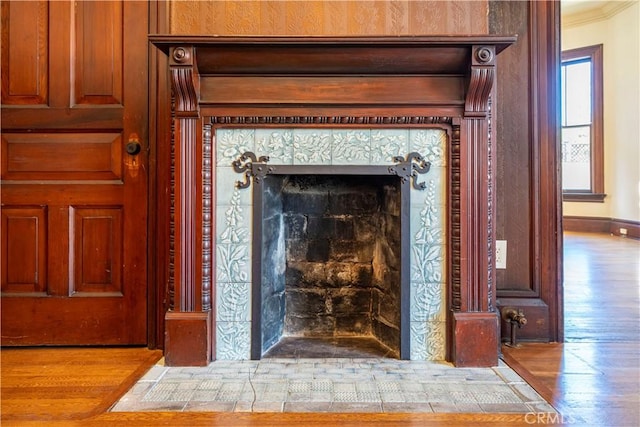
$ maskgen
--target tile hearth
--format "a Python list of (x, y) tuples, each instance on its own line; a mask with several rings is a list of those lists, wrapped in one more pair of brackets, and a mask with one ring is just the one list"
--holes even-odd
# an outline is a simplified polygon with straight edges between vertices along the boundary
[(435, 412), (506, 413), (555, 412), (554, 408), (546, 402), (529, 385), (504, 363), (492, 368), (455, 368), (448, 364), (428, 361), (406, 361), (382, 358), (326, 358), (320, 359), (298, 358), (266, 358), (259, 361), (214, 361), (206, 367), (167, 367), (161, 362), (153, 367), (110, 411), (117, 412), (146, 411), (277, 412)]

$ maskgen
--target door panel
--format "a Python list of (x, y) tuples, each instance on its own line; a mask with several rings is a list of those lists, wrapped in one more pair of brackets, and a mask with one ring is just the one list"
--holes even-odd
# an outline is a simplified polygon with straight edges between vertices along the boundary
[(49, 133), (33, 134), (6, 133), (2, 135), (2, 179), (9, 180), (122, 180), (122, 138), (120, 133), (95, 133), (53, 134)]
[(101, 294), (105, 295), (122, 296), (123, 292), (122, 279), (122, 266), (124, 261), (122, 251), (123, 244), (122, 207), (100, 209), (90, 208), (77, 208), (71, 207), (71, 212), (73, 224), (70, 233), (74, 251), (70, 255), (71, 270), (75, 273), (71, 279), (71, 296), (77, 296), (81, 294), (97, 296)]
[[(83, 2), (55, 1), (47, 2), (2, 2), (2, 189), (2, 345), (52, 345), (145, 344), (147, 340), (147, 134), (147, 2)], [(133, 156), (126, 154), (125, 146), (129, 140), (139, 141), (143, 149)], [(34, 107), (38, 99), (46, 105)], [(16, 64), (27, 72), (15, 71)], [(136, 25), (123, 25), (135, 21)]]
[(15, 4), (6, 1), (1, 4), (2, 14), (2, 31), (1, 36), (3, 52), (2, 57), (2, 104), (47, 104), (48, 70), (48, 5), (47, 1), (22, 2)]
[(2, 253), (6, 254), (2, 258), (2, 293), (44, 293), (46, 280), (46, 209), (42, 207), (18, 207), (12, 206), (2, 208)]
[(124, 3), (116, 2), (83, 1), (77, 3), (75, 18), (75, 37), (73, 38), (72, 57), (75, 56), (75, 104), (121, 104), (122, 98), (123, 72), (122, 16)]

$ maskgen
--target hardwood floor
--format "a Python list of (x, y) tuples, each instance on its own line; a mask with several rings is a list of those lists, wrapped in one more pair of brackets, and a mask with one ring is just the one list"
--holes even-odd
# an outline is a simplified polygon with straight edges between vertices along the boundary
[(639, 425), (639, 324), (640, 242), (604, 235), (567, 233), (565, 237), (565, 344), (526, 343), (519, 349), (503, 348), (504, 359), (558, 409), (559, 414), (413, 414), (194, 413), (110, 413), (106, 411), (143, 373), (161, 357), (161, 352), (138, 348), (6, 348), (1, 350), (1, 422), (3, 426), (32, 424), (61, 425), (84, 425), (259, 426), (401, 426), (475, 426), (492, 425), (515, 426), (564, 424), (573, 425), (626, 427)]
[(504, 360), (525, 379), (570, 422), (594, 426), (640, 426), (640, 241), (600, 234), (566, 232), (564, 255), (564, 291), (565, 343), (528, 343), (519, 349), (503, 348)]

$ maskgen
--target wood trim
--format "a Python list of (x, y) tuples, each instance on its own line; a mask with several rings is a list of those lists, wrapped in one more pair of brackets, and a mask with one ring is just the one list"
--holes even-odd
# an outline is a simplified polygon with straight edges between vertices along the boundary
[(532, 183), (532, 243), (531, 260), (533, 288), (539, 290), (540, 299), (549, 306), (549, 326), (547, 339), (551, 341), (562, 341), (564, 334), (563, 317), (562, 208), (560, 122), (560, 64), (561, 60), (560, 33), (560, 2), (530, 1), (532, 41), (532, 127), (533, 170)]
[[(166, 151), (170, 145), (171, 125), (171, 111), (170, 92), (167, 57), (154, 48), (150, 46), (149, 59), (149, 197), (148, 231), (149, 239), (148, 252), (149, 272), (148, 315), (148, 338), (149, 348), (164, 348), (167, 272), (165, 268), (168, 264), (164, 248), (167, 247), (168, 223), (166, 206), (168, 206), (168, 201), (166, 196), (169, 192), (168, 176), (158, 172), (169, 167), (163, 163), (170, 157)], [(163, 0), (149, 0), (149, 30), (154, 33), (169, 33), (170, 2)]]
[(563, 192), (562, 198), (564, 202), (588, 202), (603, 203), (606, 196), (606, 194), (600, 193), (590, 193), (592, 192), (585, 193)]
[(619, 219), (612, 218), (611, 222), (610, 233), (619, 236), (623, 236), (619, 228), (626, 228), (627, 232), (626, 237), (628, 237), (636, 239), (640, 239), (640, 221), (635, 221)]
[[(601, 233), (609, 233), (618, 236), (624, 236), (636, 239), (640, 239), (640, 221), (626, 220), (613, 218), (597, 217), (573, 216), (563, 216), (563, 226), (565, 231)], [(620, 230), (622, 228), (627, 230), (626, 235), (622, 234)]]
[(550, 403), (554, 403), (554, 392), (550, 389), (547, 386), (541, 378), (531, 373), (524, 364), (520, 363), (518, 359), (517, 349), (510, 348), (505, 346), (506, 347), (502, 347), (502, 357), (505, 363), (511, 368), (523, 379), (540, 394), (541, 397)]
[[(104, 397), (100, 403), (90, 411), (82, 415), (83, 419), (107, 413), (117, 400), (121, 398), (130, 389), (162, 358), (162, 354), (158, 351), (150, 351), (140, 354), (140, 365), (128, 375), (111, 390), (105, 393)], [(106, 350), (99, 349), (102, 351), (110, 351)]]
[(566, 231), (589, 232), (596, 232), (605, 233), (609, 232), (610, 226), (611, 218), (593, 217), (571, 216), (563, 216), (563, 229)]
[[(604, 200), (604, 166), (603, 95), (604, 84), (603, 77), (603, 44), (588, 46), (565, 51), (561, 52), (562, 61), (568, 61), (572, 59), (586, 58), (590, 58), (592, 71), (592, 101), (591, 124), (592, 133), (591, 140), (591, 185), (590, 198), (579, 199), (582, 201), (592, 201), (596, 202)], [(578, 201), (578, 193), (569, 191), (564, 194), (565, 200), (573, 200)]]

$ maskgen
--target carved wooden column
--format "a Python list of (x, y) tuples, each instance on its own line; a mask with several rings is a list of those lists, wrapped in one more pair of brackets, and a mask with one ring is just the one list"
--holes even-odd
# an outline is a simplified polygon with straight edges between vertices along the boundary
[(498, 364), (499, 334), (499, 317), (495, 307), (494, 239), (495, 233), (494, 213), (495, 195), (493, 190), (495, 178), (492, 169), (493, 144), (489, 134), (489, 108), (490, 96), (495, 76), (495, 46), (472, 46), (470, 78), (466, 96), (464, 116), (454, 123), (452, 166), (453, 182), (459, 182), (460, 186), (452, 189), (452, 249), (451, 328), (451, 360), (457, 366), (494, 366)]
[[(165, 357), (167, 365), (194, 366), (205, 366), (211, 359), (211, 349), (210, 256), (210, 242), (206, 241), (210, 235), (210, 206), (203, 206), (203, 155), (202, 126), (199, 109), (199, 75), (195, 60), (195, 49), (189, 45), (171, 48), (169, 55), (173, 100), (173, 132), (171, 146), (169, 269), (168, 274), (168, 310), (165, 316)], [(211, 182), (208, 182), (205, 192), (210, 193)], [(209, 225), (206, 229), (202, 226), (204, 219)], [(203, 264), (203, 249), (207, 260)], [(203, 216), (203, 207), (208, 214)], [(206, 271), (202, 265), (209, 265)], [(210, 181), (210, 172), (206, 180)]]

